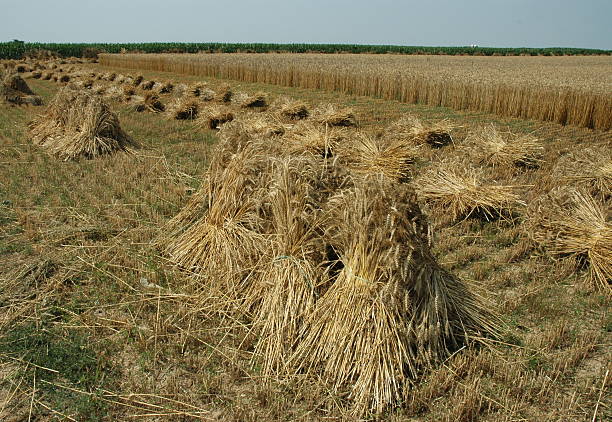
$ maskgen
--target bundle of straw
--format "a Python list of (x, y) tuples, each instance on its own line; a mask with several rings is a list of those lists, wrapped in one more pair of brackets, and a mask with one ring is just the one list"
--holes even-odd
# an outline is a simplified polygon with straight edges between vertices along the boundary
[(94, 84), (94, 80), (92, 79), (85, 79), (87, 80), (80, 81), (84, 89), (90, 89), (92, 88)]
[(216, 92), (215, 100), (219, 102), (228, 103), (232, 100), (233, 94), (231, 87), (227, 84), (223, 84), (219, 89), (217, 93)]
[(188, 270), (205, 282), (200, 286), (205, 296), (221, 298), (216, 302), (220, 309), (237, 306), (245, 297), (244, 293), (248, 286), (248, 276), (258, 262), (263, 259), (268, 248), (266, 237), (261, 234), (261, 198), (265, 197), (264, 191), (269, 181), (261, 179), (269, 177), (269, 173), (266, 169), (268, 162), (260, 144), (248, 144), (237, 151), (231, 148), (235, 153), (231, 154), (228, 149), (220, 148), (213, 158), (206, 182), (198, 196), (208, 204), (198, 206), (192, 204), (192, 211), (206, 211), (198, 218), (190, 212), (185, 214), (180, 218), (184, 222), (197, 218), (187, 229), (181, 231), (173, 221), (173, 232), (176, 236), (167, 240), (167, 252), (175, 264)]
[(121, 90), (124, 96), (129, 99), (131, 96), (135, 95), (136, 91), (134, 87), (129, 84), (128, 84), (121, 86)]
[(512, 217), (515, 207), (525, 205), (515, 193), (517, 186), (510, 186), (484, 183), (484, 173), (472, 167), (466, 167), (464, 163), (442, 163), (420, 175), (414, 182), (419, 199), (429, 205), (434, 213), (444, 219), (455, 221), (473, 216), (481, 217), (487, 220)]
[(219, 137), (222, 139), (238, 145), (246, 145), (250, 143), (265, 143), (271, 145), (273, 151), (282, 151), (282, 142), (272, 142), (277, 139), (286, 129), (271, 116), (260, 115), (256, 114), (244, 115), (237, 119), (222, 125), (219, 131)]
[[(234, 312), (233, 318), (252, 317), (253, 332), (259, 334), (253, 359), (261, 363), (265, 377), (290, 377), (297, 373), (307, 379), (321, 379), (337, 392), (350, 390), (355, 416), (381, 412), (399, 402), (419, 374), (469, 342), (497, 333), (496, 321), (480, 299), (465, 284), (439, 266), (430, 250), (430, 227), (417, 205), (416, 196), (410, 185), (397, 182), (408, 175), (407, 162), (414, 155), (415, 145), (398, 139), (380, 140), (361, 134), (346, 147), (334, 136), (347, 130), (301, 122), (286, 130), (276, 130), (276, 118), (254, 113), (224, 125), (201, 188), (166, 228), (164, 243), (171, 260), (190, 273), (209, 302), (221, 312)], [(488, 206), (492, 201), (488, 196), (482, 201), (482, 185), (474, 183), (481, 198), (475, 208)], [(347, 174), (345, 163), (353, 167), (352, 175)], [(327, 159), (338, 151), (340, 159)], [(456, 212), (469, 215), (473, 210)]]
[(244, 94), (240, 94), (233, 97), (232, 100), (236, 102), (240, 107), (247, 108), (255, 108), (266, 107), (268, 102), (267, 97), (267, 93), (259, 92), (252, 95)]
[(178, 83), (180, 84), (175, 84), (172, 92), (175, 97), (182, 97), (187, 95), (191, 96), (189, 92), (189, 88), (186, 84), (182, 83)]
[(122, 130), (117, 117), (99, 97), (84, 91), (78, 91), (65, 87), (57, 93), (45, 112), (31, 123), (31, 134), (34, 142), (40, 145), (50, 153), (64, 160), (73, 160), (81, 157), (91, 158), (120, 151), (129, 152), (138, 147), (137, 143)]
[(4, 102), (8, 104), (21, 105), (28, 105), (39, 106), (43, 104), (41, 97), (34, 95), (23, 95), (15, 91), (10, 90), (0, 84), (0, 101)]
[(610, 284), (612, 280), (612, 225), (606, 215), (606, 209), (586, 192), (565, 187), (555, 189), (532, 204), (529, 210), (526, 231), (529, 237), (542, 246), (554, 257), (575, 259), (577, 265), (584, 265), (588, 267), (590, 281), (592, 285), (610, 294), (612, 290)]
[(20, 92), (20, 93), (28, 95), (32, 95), (34, 94), (27, 84), (24, 79), (20, 76), (16, 74), (9, 74), (2, 80), (2, 84), (6, 87), (14, 91)]
[(32, 105), (42, 105), (42, 99), (33, 93), (25, 81), (21, 77), (16, 74), (10, 74), (5, 76), (0, 84), (0, 100), (7, 103), (19, 105), (29, 104)]
[(412, 175), (414, 165), (418, 156), (418, 148), (412, 144), (399, 139), (377, 139), (365, 133), (359, 133), (350, 138), (337, 149), (340, 156), (354, 172), (362, 174), (381, 174), (393, 180), (403, 182), (409, 180)]
[(207, 87), (207, 83), (193, 83), (188, 89), (188, 94), (194, 97), (205, 97), (200, 100), (206, 101), (210, 101), (214, 99), (215, 93)]
[(147, 111), (155, 113), (161, 112), (165, 111), (165, 107), (156, 94), (152, 93), (147, 93), (143, 96), (136, 96), (132, 97), (133, 109), (138, 112), (142, 112)]
[(607, 202), (612, 199), (612, 150), (609, 145), (593, 145), (565, 155), (558, 160), (551, 173), (551, 182), (555, 184), (566, 185), (572, 185), (578, 188), (586, 190), (592, 195), (602, 201)]
[(174, 87), (173, 83), (167, 82), (163, 83), (157, 82), (155, 82), (152, 88), (152, 90), (158, 94), (170, 93), (173, 91)]
[(131, 94), (130, 96), (126, 96), (125, 92), (123, 87), (115, 85), (111, 85), (105, 92), (104, 96), (110, 100), (116, 101), (123, 102), (129, 101), (131, 98)]
[(343, 109), (338, 109), (334, 104), (328, 104), (326, 105), (320, 106), (314, 109), (313, 114), (313, 118), (317, 123), (330, 126), (350, 127), (357, 126), (356, 118), (352, 109), (347, 108)]
[(215, 100), (217, 96), (216, 92), (209, 88), (203, 87), (205, 88), (201, 89), (198, 95), (201, 101), (206, 101), (206, 102)]
[(331, 157), (342, 143), (344, 143), (349, 135), (344, 129), (317, 125), (307, 122), (300, 122), (292, 128), (288, 130), (284, 138), (286, 145), (291, 152), (298, 152), (308, 151), (323, 157)]
[(148, 80), (150, 81), (143, 81), (140, 86), (141, 89), (144, 90), (152, 90), (156, 82), (152, 80)]
[(426, 144), (433, 148), (440, 148), (453, 143), (451, 132), (456, 126), (452, 124), (447, 120), (443, 120), (425, 125), (420, 119), (413, 115), (407, 115), (402, 117), (391, 125), (388, 129), (389, 136), (401, 139), (418, 145), (422, 145)]
[(252, 113), (250, 114), (244, 114), (234, 121), (231, 127), (228, 127), (226, 133), (233, 129), (253, 138), (268, 138), (276, 136), (282, 136), (288, 128), (273, 115), (266, 115), (259, 113)]
[(255, 359), (262, 362), (262, 371), (267, 376), (276, 376), (286, 374), (288, 370), (286, 364), (294, 350), (304, 321), (313, 310), (317, 292), (326, 281), (320, 259), (320, 234), (322, 219), (315, 212), (312, 205), (316, 200), (312, 195), (314, 186), (308, 182), (313, 172), (311, 167), (312, 161), (304, 158), (288, 158), (273, 162), (273, 173), (267, 201), (270, 205), (270, 234), (269, 251), (253, 277), (253, 282), (246, 294), (246, 305), (254, 315), (253, 328), (260, 335), (255, 350)]
[(307, 374), (318, 373), (331, 385), (333, 391), (340, 391), (349, 386), (355, 414), (362, 415), (369, 411), (379, 413), (400, 401), (411, 380), (416, 377), (422, 368), (447, 356), (471, 338), (478, 338), (484, 333), (496, 333), (496, 324), (479, 299), (460, 281), (439, 267), (429, 250), (423, 227), (424, 221), (416, 203), (414, 194), (407, 185), (393, 183), (384, 178), (372, 177), (356, 181), (354, 187), (335, 196), (330, 202), (330, 216), (327, 234), (340, 258), (341, 269), (332, 285), (315, 304), (315, 308), (306, 321), (304, 333), (290, 362), (299, 371)]
[(204, 108), (199, 115), (197, 122), (198, 126), (213, 130), (218, 130), (223, 125), (234, 120), (234, 114), (230, 108), (226, 106), (220, 105), (214, 105)]
[(306, 103), (288, 98), (278, 98), (272, 105), (272, 109), (278, 113), (282, 117), (291, 120), (299, 120), (306, 119), (310, 114), (307, 107)]
[(530, 135), (516, 135), (508, 132), (504, 133), (500, 132), (495, 126), (490, 125), (484, 127), (477, 131), (470, 133), (466, 141), (467, 146), (470, 150), (471, 155), (475, 156), (479, 163), (494, 166), (511, 167), (513, 166), (527, 168), (538, 168), (542, 162), (543, 148), (538, 139)]
[(167, 113), (170, 118), (178, 120), (193, 120), (197, 118), (200, 106), (200, 102), (194, 98), (186, 97), (182, 97), (176, 99), (168, 105), (167, 109)]
[(78, 80), (80, 81), (71, 82), (69, 86), (70, 86), (71, 89), (86, 89), (84, 86), (84, 81)]
[(216, 92), (209, 88), (204, 87), (204, 88), (200, 90), (198, 97), (199, 97), (201, 101), (214, 101), (217, 96)]

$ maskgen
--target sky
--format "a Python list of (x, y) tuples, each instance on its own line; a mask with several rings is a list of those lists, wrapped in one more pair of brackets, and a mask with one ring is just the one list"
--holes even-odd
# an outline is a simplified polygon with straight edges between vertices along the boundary
[(36, 42), (222, 42), (321, 43), (380, 44), (434, 46), (460, 46), (474, 44), (491, 47), (574, 47), (612, 49), (612, 0), (404, 0), (257, 0), (203, 1), (189, 0), (107, 0), (94, 2), (85, 0), (0, 0), (0, 41), (19, 40)]

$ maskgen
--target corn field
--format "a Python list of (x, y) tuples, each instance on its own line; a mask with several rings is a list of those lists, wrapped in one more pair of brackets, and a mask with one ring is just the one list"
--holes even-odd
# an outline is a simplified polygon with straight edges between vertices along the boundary
[(197, 55), (175, 54), (156, 55), (150, 54), (131, 54), (113, 55), (101, 54), (100, 63), (107, 66), (170, 72), (284, 86), (337, 91), (352, 95), (370, 96), (408, 103), (490, 113), (506, 117), (537, 120), (604, 130), (612, 129), (612, 59), (608, 57), (552, 57), (548, 58), (528, 57), (503, 58), (499, 57), (474, 57), (371, 55), (274, 54), (270, 55), (235, 54), (229, 55), (201, 54)]
[(611, 55), (611, 50), (575, 48), (501, 48), (462, 46), (456, 47), (407, 46), (387, 45), (335, 44), (311, 44), (299, 43), (285, 44), (263, 43), (170, 43), (166, 42), (144, 43), (28, 43), (16, 40), (11, 42), (0, 43), (0, 59), (18, 59), (29, 52), (35, 50), (47, 50), (55, 53), (63, 57), (81, 57), (86, 55), (90, 52), (118, 53), (124, 51), (150, 53), (195, 53), (199, 52), (218, 53), (261, 53), (280, 52), (303, 53), (315, 52), (328, 54), (333, 53), (408, 54), (434, 54), (455, 55), (510, 56), (525, 55), (534, 56), (595, 55)]

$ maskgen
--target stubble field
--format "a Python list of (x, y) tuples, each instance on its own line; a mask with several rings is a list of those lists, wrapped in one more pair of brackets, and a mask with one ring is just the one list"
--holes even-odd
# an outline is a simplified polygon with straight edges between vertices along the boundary
[[(390, 99), (361, 96), (369, 81), (339, 80), (334, 74), (358, 75), (372, 66), (359, 64), (360, 72), (343, 67), (320, 76), (315, 89), (310, 66), (339, 66), (335, 57), (308, 58), (298, 65), (281, 55), (263, 56), (235, 55), (211, 66), (226, 79), (203, 76), (200, 65), (170, 58), (171, 68), (151, 70), (163, 56), (122, 56), (106, 59), (109, 65), (60, 63), (53, 73), (68, 74), (78, 89), (99, 93), (117, 114), (123, 129), (143, 146), (133, 154), (119, 153), (89, 160), (63, 161), (34, 144), (27, 124), (41, 111), (41, 107), (0, 105), (0, 419), (13, 420), (342, 420), (367, 419), (431, 421), (533, 421), (607, 420), (611, 414), (609, 395), (612, 321), (609, 314), (609, 275), (594, 279), (592, 256), (554, 252), (554, 247), (534, 237), (539, 201), (558, 189), (585, 187), (575, 177), (575, 162), (583, 174), (606, 165), (612, 141), (609, 131), (497, 116), (479, 111), (463, 111)], [(480, 294), (500, 331), (483, 339), (474, 337), (402, 386), (403, 395), (379, 412), (367, 401), (366, 411), (356, 407), (351, 376), (339, 387), (323, 372), (306, 377), (303, 369), (286, 378), (280, 370), (269, 376), (256, 313), (239, 313), (218, 305), (223, 296), (206, 289), (213, 282), (194, 269), (220, 261), (209, 251), (201, 266), (177, 265), (177, 249), (167, 248), (168, 236), (180, 238), (167, 224), (209, 183), (209, 166), (229, 135), (260, 139), (269, 148), (289, 142), (296, 123), (283, 121), (283, 130), (268, 131), (277, 124), (275, 106), (246, 108), (236, 101), (225, 104), (245, 132), (212, 129), (196, 120), (176, 120), (172, 110), (153, 114), (134, 110), (147, 94), (140, 86), (147, 81), (172, 82), (174, 92), (159, 92), (158, 99), (168, 107), (191, 91), (178, 89), (202, 84), (216, 94), (229, 89), (244, 103), (249, 95), (264, 93), (268, 104), (285, 95), (305, 103), (310, 112), (327, 103), (351, 108), (358, 128), (342, 128), (349, 152), (334, 144), (339, 161), (350, 155), (347, 166), (353, 174), (381, 172), (387, 177), (395, 178), (394, 155), (371, 155), (383, 162), (355, 159), (361, 153), (353, 143), (363, 138), (395, 147), (395, 135), (405, 128), (395, 122), (407, 113), (419, 118), (427, 128), (443, 120), (452, 130), (452, 143), (441, 148), (425, 144), (400, 154), (398, 184), (417, 191), (418, 203), (427, 215), (432, 256), (444, 270), (456, 275), (470, 290)], [(437, 202), (431, 191), (439, 170), (469, 168), (481, 175), (488, 185), (512, 187), (513, 200), (498, 215), (495, 207), (466, 214)], [(609, 58), (585, 58), (591, 70), (584, 72), (571, 65), (560, 66), (555, 78), (526, 66), (511, 78), (548, 81), (553, 90), (565, 90), (565, 84), (593, 99), (610, 87), (610, 80), (595, 76), (610, 65)], [(502, 163), (504, 157), (480, 151), (488, 144), (478, 134), (493, 123), (501, 134), (512, 132), (511, 142), (528, 136), (537, 151), (536, 161)], [(604, 233), (610, 226), (610, 173), (602, 173), (588, 193), (604, 213)], [(508, 72), (494, 58), (481, 60), (489, 66), (462, 74), (462, 81), (471, 76), (483, 85), (500, 81), (485, 69), (498, 68), (498, 76)], [(61, 87), (61, 83), (27, 77), (27, 84), (48, 104)], [(439, 79), (466, 66), (443, 68), (436, 57), (409, 57), (430, 68)], [(198, 98), (198, 111), (203, 117), (213, 102)], [(249, 60), (274, 60), (278, 73), (270, 72), (271, 65)], [(138, 70), (115, 67), (126, 60)], [(296, 66), (288, 82), (286, 66)], [(405, 58), (383, 57), (386, 64)], [(408, 169), (403, 154), (412, 154)]]

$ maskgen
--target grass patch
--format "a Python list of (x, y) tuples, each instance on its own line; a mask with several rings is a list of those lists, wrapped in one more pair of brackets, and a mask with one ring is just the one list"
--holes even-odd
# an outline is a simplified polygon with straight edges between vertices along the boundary
[[(78, 415), (78, 421), (101, 421), (107, 412), (107, 404), (96, 396), (95, 392), (113, 383), (117, 375), (106, 359), (101, 358), (98, 350), (94, 350), (89, 337), (74, 329), (66, 330), (48, 320), (38, 323), (28, 323), (17, 326), (0, 338), (0, 356), (5, 355), (1, 360), (6, 361), (6, 357), (17, 359), (24, 364), (14, 377), (35, 380), (39, 394), (39, 399), (47, 404), (53, 409), (65, 414)], [(78, 393), (70, 389), (79, 390), (88, 394)], [(62, 385), (68, 388), (62, 388), (57, 385)]]

